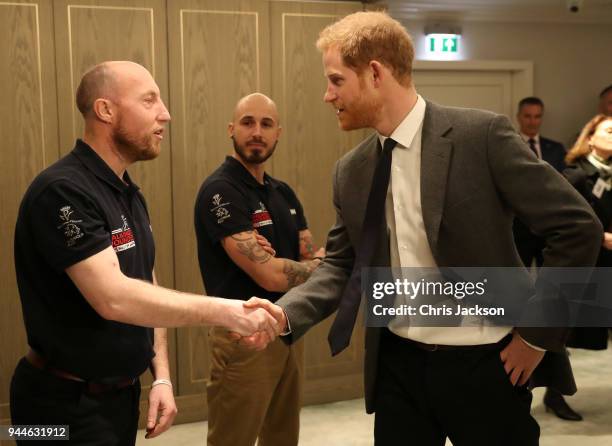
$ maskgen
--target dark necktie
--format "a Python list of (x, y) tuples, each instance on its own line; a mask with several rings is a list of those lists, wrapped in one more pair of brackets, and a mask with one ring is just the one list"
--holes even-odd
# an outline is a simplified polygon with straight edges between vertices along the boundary
[(331, 349), (332, 355), (336, 355), (346, 348), (349, 344), (361, 300), (361, 269), (370, 265), (378, 241), (378, 237), (384, 218), (386, 197), (389, 183), (392, 157), (392, 151), (397, 142), (391, 138), (387, 138), (376, 166), (368, 199), (362, 230), (359, 249), (356, 255), (352, 272), (344, 291), (340, 302), (337, 315), (329, 332), (328, 339)]
[(529, 146), (536, 156), (537, 157), (539, 158), (538, 152), (536, 146), (536, 141), (534, 138), (530, 138), (528, 141)]

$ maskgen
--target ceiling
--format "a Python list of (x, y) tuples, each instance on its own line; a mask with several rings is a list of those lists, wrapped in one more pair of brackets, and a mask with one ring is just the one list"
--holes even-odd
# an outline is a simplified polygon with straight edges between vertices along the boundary
[[(394, 17), (400, 19), (454, 19), (484, 21), (538, 22), (577, 23), (612, 23), (612, 0), (390, 0), (378, 1), (374, 0), (367, 3), (386, 5), (390, 14)], [(569, 12), (569, 4), (577, 4), (579, 8), (578, 12)]]

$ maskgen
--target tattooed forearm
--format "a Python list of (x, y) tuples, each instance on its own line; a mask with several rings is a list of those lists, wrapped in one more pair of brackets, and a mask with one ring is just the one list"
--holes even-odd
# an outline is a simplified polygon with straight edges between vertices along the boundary
[(302, 235), (299, 237), (300, 249), (300, 254), (302, 259), (307, 260), (312, 259), (314, 252), (314, 248), (313, 239), (312, 235), (308, 234), (309, 235)]
[(236, 245), (240, 253), (244, 255), (254, 262), (261, 263), (265, 263), (273, 257), (267, 252), (259, 245), (257, 241), (250, 239), (246, 239), (246, 241), (239, 241)]
[(243, 232), (231, 235), (231, 238), (239, 242), (243, 242), (251, 240), (253, 237), (253, 231), (245, 231)]
[(320, 262), (316, 260), (308, 262), (298, 262), (286, 259), (284, 259), (283, 272), (287, 280), (288, 289), (292, 288), (304, 282), (308, 279), (312, 272), (318, 265)]

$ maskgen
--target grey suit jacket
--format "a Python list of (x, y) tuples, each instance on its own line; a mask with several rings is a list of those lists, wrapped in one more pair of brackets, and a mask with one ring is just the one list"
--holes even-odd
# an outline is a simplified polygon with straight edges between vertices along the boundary
[[(492, 267), (518, 267), (522, 265), (513, 241), (512, 225), (515, 214), (535, 232), (545, 236), (547, 245), (544, 255), (544, 266), (589, 266), (595, 263), (602, 238), (602, 228), (590, 207), (562, 176), (546, 163), (541, 163), (522, 141), (506, 117), (485, 111), (447, 107), (427, 102), (422, 134), (421, 179), (421, 203), (427, 238), (437, 265), (453, 267), (477, 266)], [(374, 133), (337, 162), (333, 178), (334, 200), (336, 220), (328, 235), (326, 260), (315, 271), (307, 282), (289, 291), (277, 302), (285, 311), (290, 322), (292, 332), (290, 341), (296, 341), (311, 327), (334, 312), (337, 308), (353, 265), (355, 253), (360, 246), (362, 225), (370, 186), (378, 156), (377, 137)], [(367, 327), (365, 351), (365, 384), (366, 410), (370, 413), (374, 411), (375, 382), (380, 330)], [(567, 333), (566, 329), (519, 328), (519, 332), (524, 339), (533, 344), (551, 350), (562, 350)], [(379, 246), (371, 266), (389, 266), (389, 244), (386, 229), (381, 227)], [(534, 194), (531, 185), (537, 181), (539, 194)]]

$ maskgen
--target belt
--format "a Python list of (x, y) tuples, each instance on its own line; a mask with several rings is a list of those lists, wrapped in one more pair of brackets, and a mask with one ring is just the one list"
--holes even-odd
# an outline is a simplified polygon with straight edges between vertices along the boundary
[(464, 351), (487, 350), (499, 348), (503, 344), (508, 343), (513, 335), (509, 334), (496, 343), (481, 344), (475, 345), (456, 345), (430, 344), (424, 343), (399, 336), (387, 329), (385, 331), (388, 337), (393, 339), (397, 342), (414, 347), (427, 352), (444, 351), (455, 351), (457, 352)]
[(31, 349), (26, 353), (25, 358), (29, 364), (38, 369), (43, 370), (57, 377), (77, 383), (82, 384), (85, 392), (92, 394), (98, 394), (116, 390), (122, 389), (135, 384), (138, 378), (120, 377), (109, 380), (97, 381), (87, 381), (77, 376), (65, 371), (49, 366), (47, 360), (35, 351)]

